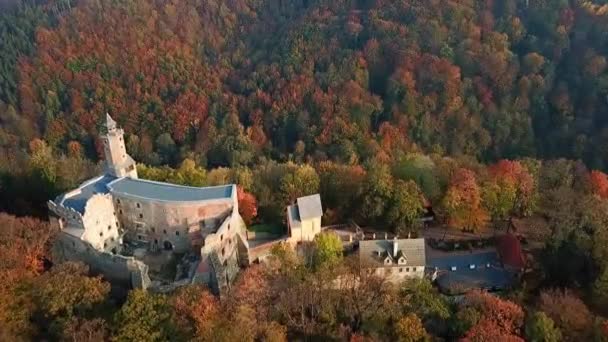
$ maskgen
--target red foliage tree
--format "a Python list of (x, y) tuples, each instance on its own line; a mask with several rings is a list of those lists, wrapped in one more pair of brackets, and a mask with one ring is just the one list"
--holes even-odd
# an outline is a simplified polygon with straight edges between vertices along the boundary
[(512, 302), (501, 299), (485, 292), (478, 291), (474, 291), (466, 295), (465, 304), (466, 306), (474, 308), (482, 314), (483, 319), (481, 320), (467, 332), (465, 341), (487, 341), (492, 339), (484, 339), (484, 337), (496, 336), (504, 337), (506, 341), (524, 341), (517, 337), (523, 324), (524, 316), (523, 309), (518, 305)]
[(460, 340), (463, 342), (485, 342), (489, 341), (514, 342), (521, 342), (525, 341), (519, 336), (507, 333), (501, 330), (500, 326), (499, 326), (493, 321), (486, 318), (481, 320), (475, 325), (466, 333), (465, 337)]
[(248, 225), (252, 223), (254, 218), (257, 216), (257, 201), (253, 194), (246, 192), (240, 185), (237, 189), (237, 195), (239, 207), (239, 212), (246, 224)]
[(605, 199), (608, 198), (608, 175), (600, 171), (594, 170), (590, 174), (590, 181), (592, 188), (593, 193), (600, 197)]

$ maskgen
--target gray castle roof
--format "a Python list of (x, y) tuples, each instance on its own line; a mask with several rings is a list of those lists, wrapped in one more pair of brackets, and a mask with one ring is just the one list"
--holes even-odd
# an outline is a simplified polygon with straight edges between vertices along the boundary
[[(390, 256), (392, 260), (397, 260), (402, 254), (406, 259), (406, 266), (426, 266), (425, 242), (423, 238), (417, 239), (380, 240), (361, 240), (359, 243), (359, 256), (361, 264), (366, 267), (402, 266), (395, 263), (385, 266), (384, 261), (387, 256)], [(394, 243), (397, 243), (397, 251), (396, 256), (394, 253)]]
[(212, 200), (219, 199), (230, 199), (232, 195), (233, 185), (227, 185), (208, 187), (191, 187), (159, 182), (128, 178), (117, 178), (108, 174), (87, 181), (80, 185), (79, 188), (59, 196), (55, 199), (55, 203), (71, 208), (82, 214), (84, 214), (87, 201), (95, 194), (100, 194), (115, 193), (150, 200), (179, 202)]
[(103, 194), (109, 193), (108, 192), (107, 184), (115, 180), (116, 178), (110, 175), (105, 175), (89, 180), (80, 185), (78, 189), (64, 194), (56, 198), (55, 202), (60, 204), (66, 207), (71, 208), (82, 214), (84, 214), (86, 204), (89, 198), (98, 193)]
[(229, 199), (232, 195), (233, 185), (227, 185), (207, 187), (192, 187), (145, 180), (128, 178), (121, 178), (107, 185), (110, 192), (149, 200), (179, 202), (215, 200), (218, 199)]

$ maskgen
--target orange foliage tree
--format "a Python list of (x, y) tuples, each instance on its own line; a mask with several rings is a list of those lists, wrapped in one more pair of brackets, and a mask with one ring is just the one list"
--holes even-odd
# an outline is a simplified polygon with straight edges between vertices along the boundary
[(571, 292), (567, 290), (560, 290), (559, 289), (543, 291), (540, 296), (539, 309), (547, 314), (555, 323), (566, 337), (573, 340), (579, 339), (584, 340), (589, 337), (588, 333), (590, 332), (593, 322), (593, 316), (583, 301)]
[(534, 179), (523, 165), (518, 161), (503, 160), (502, 160), (488, 167), (488, 173), (489, 179), (485, 190), (491, 190), (486, 192), (486, 204), (489, 210), (498, 214), (498, 218), (505, 219), (509, 216), (514, 215), (530, 215), (535, 207), (537, 198)]
[(454, 174), (451, 178), (449, 187), (443, 200), (443, 208), (447, 217), (448, 223), (452, 227), (460, 229), (471, 229), (476, 231), (484, 227), (488, 220), (488, 216), (481, 204), (481, 190), (477, 183), (475, 174), (471, 170), (460, 168)]
[(220, 314), (220, 301), (204, 287), (198, 285), (181, 288), (171, 299), (171, 306), (173, 307), (174, 317), (177, 326), (185, 332), (191, 335), (198, 335), (200, 336), (213, 327)]

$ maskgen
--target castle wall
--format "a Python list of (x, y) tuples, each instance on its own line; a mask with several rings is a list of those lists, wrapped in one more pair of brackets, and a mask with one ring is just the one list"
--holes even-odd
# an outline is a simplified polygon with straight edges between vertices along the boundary
[(47, 204), (49, 208), (54, 214), (58, 216), (57, 223), (59, 228), (63, 230), (65, 228), (84, 229), (83, 217), (80, 213), (73, 209), (59, 205), (52, 201), (48, 201)]
[(132, 257), (128, 257), (105, 252), (97, 250), (87, 243), (68, 234), (60, 232), (52, 248), (53, 262), (78, 261), (86, 263), (94, 274), (100, 274), (113, 283), (132, 288), (147, 288), (150, 284), (150, 280), (148, 276), (148, 266)]
[(107, 194), (98, 194), (91, 197), (87, 202), (84, 217), (83, 215), (84, 231), (82, 239), (90, 244), (96, 249), (106, 251), (110, 251), (115, 248), (120, 244), (119, 231), (119, 224), (116, 218), (111, 195)]
[(165, 244), (169, 243), (173, 250), (179, 253), (187, 252), (195, 246), (202, 244), (201, 232), (206, 229), (215, 230), (222, 218), (228, 214), (233, 206), (230, 199), (198, 202), (168, 202), (132, 197), (114, 193), (114, 204), (117, 210), (117, 216), (128, 235), (124, 238), (148, 242), (152, 248), (164, 248)]
[(235, 211), (226, 218), (219, 227), (216, 232), (204, 236), (204, 243), (201, 249), (201, 258), (205, 259), (207, 255), (213, 252), (217, 252), (220, 262), (223, 263), (236, 251), (238, 243), (237, 236), (239, 233), (244, 238), (244, 223), (238, 212)]

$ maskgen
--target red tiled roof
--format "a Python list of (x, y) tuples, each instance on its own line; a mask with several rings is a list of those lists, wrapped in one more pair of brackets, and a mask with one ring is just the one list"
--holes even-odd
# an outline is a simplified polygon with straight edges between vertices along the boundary
[(521, 269), (525, 267), (525, 258), (522, 249), (521, 244), (519, 240), (514, 234), (508, 233), (498, 238), (498, 242), (497, 245), (499, 254), (503, 265), (515, 268)]

